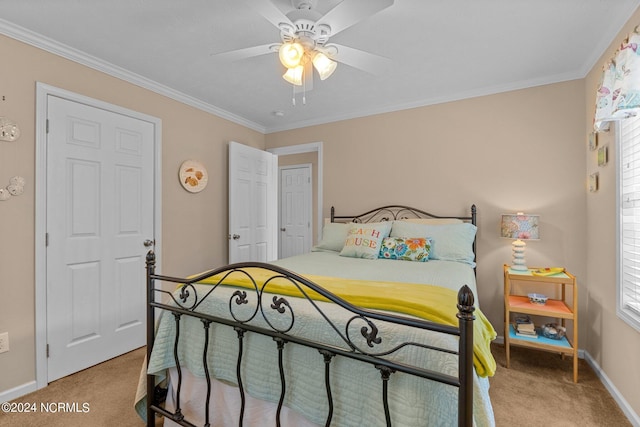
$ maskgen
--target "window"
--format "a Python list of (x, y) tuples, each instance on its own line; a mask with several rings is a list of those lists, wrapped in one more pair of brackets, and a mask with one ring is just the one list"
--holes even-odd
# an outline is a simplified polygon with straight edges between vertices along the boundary
[(619, 316), (636, 329), (640, 330), (640, 116), (635, 116), (621, 121), (619, 126), (618, 181), (619, 248), (618, 257), (619, 262), (617, 310)]

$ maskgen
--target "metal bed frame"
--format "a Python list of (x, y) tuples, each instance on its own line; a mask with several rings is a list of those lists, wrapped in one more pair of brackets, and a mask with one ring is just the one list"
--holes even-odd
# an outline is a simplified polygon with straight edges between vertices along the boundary
[[(449, 385), (458, 388), (458, 426), (473, 426), (473, 349), (474, 295), (467, 285), (462, 286), (458, 293), (457, 303), (459, 323), (456, 327), (359, 308), (354, 306), (294, 272), (270, 264), (251, 262), (228, 265), (189, 279), (156, 274), (155, 253), (149, 250), (146, 261), (147, 271), (147, 362), (151, 359), (155, 336), (156, 310), (166, 310), (173, 315), (175, 322), (174, 356), (178, 377), (174, 411), (170, 411), (161, 406), (167, 391), (156, 385), (155, 376), (147, 374), (147, 426), (155, 426), (156, 413), (184, 426), (194, 426), (182, 413), (180, 396), (182, 384), (182, 370), (178, 354), (182, 316), (189, 316), (202, 320), (204, 347), (202, 359), (207, 385), (205, 400), (204, 426), (210, 426), (213, 414), (209, 413), (209, 402), (211, 398), (211, 370), (207, 360), (207, 353), (215, 349), (209, 347), (209, 329), (212, 323), (226, 325), (237, 332), (238, 348), (236, 371), (240, 404), (239, 425), (242, 426), (246, 397), (241, 369), (243, 361), (243, 343), (247, 334), (260, 334), (273, 338), (278, 356), (278, 368), (281, 387), (275, 422), (280, 427), (280, 414), (287, 390), (287, 381), (284, 370), (285, 345), (299, 345), (316, 349), (324, 362), (326, 399), (329, 408), (324, 425), (331, 426), (334, 404), (331, 383), (331, 362), (336, 357), (345, 357), (371, 365), (380, 372), (382, 387), (381, 403), (384, 409), (386, 426), (391, 426), (391, 414), (387, 399), (389, 380), (394, 373), (400, 372)], [(296, 321), (293, 307), (285, 297), (275, 295), (271, 301), (263, 300), (262, 293), (270, 280), (284, 280), (295, 286), (331, 327), (344, 346), (329, 345), (288, 333)], [(238, 289), (228, 301), (230, 318), (219, 317), (197, 311), (200, 304), (216, 290), (222, 279), (200, 298), (186, 304), (189, 294), (197, 295), (194, 284), (215, 275), (221, 275), (225, 278), (233, 272), (247, 275), (254, 285), (255, 298), (248, 298), (246, 289)], [(379, 327), (384, 321), (459, 337), (459, 349), (454, 351), (408, 341), (391, 349), (380, 350), (380, 346), (385, 338)], [(458, 355), (458, 376), (453, 376), (397, 362), (388, 357), (406, 346), (414, 346)], [(401, 206), (387, 206), (355, 216), (337, 216), (331, 207), (331, 221), (370, 222), (411, 218), (456, 218), (476, 224), (476, 208), (473, 204), (470, 216), (437, 216), (418, 209)], [(347, 324), (340, 326), (331, 321), (309, 295), (313, 290), (348, 312), (351, 317)], [(271, 277), (264, 285), (258, 285), (248, 272), (247, 268), (260, 268), (270, 272)], [(248, 303), (255, 300), (251, 316), (242, 318), (235, 313), (234, 307)], [(164, 290), (155, 282), (169, 282), (181, 284), (178, 291), (173, 293)], [(285, 316), (284, 327), (271, 323), (266, 316), (267, 311), (270, 315)], [(360, 337), (351, 336), (349, 327), (354, 322), (361, 322)], [(255, 326), (251, 321), (260, 317), (266, 321), (268, 327)], [(156, 301), (157, 294), (164, 295), (167, 302)]]

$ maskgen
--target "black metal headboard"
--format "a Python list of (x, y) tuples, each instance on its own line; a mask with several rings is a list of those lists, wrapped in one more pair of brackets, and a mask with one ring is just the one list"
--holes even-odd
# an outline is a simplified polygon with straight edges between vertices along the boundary
[(445, 216), (437, 215), (415, 208), (399, 205), (391, 205), (377, 208), (358, 215), (335, 215), (335, 208), (331, 206), (331, 222), (345, 222), (366, 223), (388, 221), (419, 218), (449, 219), (458, 219), (476, 225), (476, 206), (474, 203), (471, 207), (469, 216)]
[[(466, 216), (435, 215), (420, 209), (399, 205), (391, 205), (377, 208), (361, 214), (349, 216), (341, 215), (335, 215), (335, 208), (331, 206), (331, 222), (342, 222), (369, 223), (387, 221), (421, 218), (446, 219), (457, 219), (477, 226), (477, 209), (475, 204), (471, 204), (470, 215)], [(476, 245), (477, 237), (474, 239), (472, 248), (477, 263), (477, 258)], [(476, 273), (476, 269), (474, 266), (474, 273)]]

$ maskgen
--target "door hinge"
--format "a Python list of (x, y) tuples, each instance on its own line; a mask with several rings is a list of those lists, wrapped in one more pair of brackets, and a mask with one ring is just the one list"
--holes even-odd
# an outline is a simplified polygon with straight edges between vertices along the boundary
[(49, 119), (46, 119), (46, 126), (45, 124), (46, 130), (47, 135), (49, 132)]
[(49, 358), (50, 354), (49, 345), (48, 343), (46, 346), (46, 357)]
[(311, 183), (311, 179), (312, 178), (308, 177), (308, 183)]
[(49, 243), (49, 234), (47, 233), (45, 233), (45, 246), (48, 247)]

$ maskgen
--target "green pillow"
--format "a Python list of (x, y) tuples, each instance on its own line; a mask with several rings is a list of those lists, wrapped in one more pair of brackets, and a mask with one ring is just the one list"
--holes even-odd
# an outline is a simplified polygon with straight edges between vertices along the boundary
[(319, 243), (312, 248), (312, 251), (332, 251), (339, 252), (343, 249), (349, 228), (351, 224), (349, 223), (335, 223), (329, 222), (324, 225), (322, 239)]

